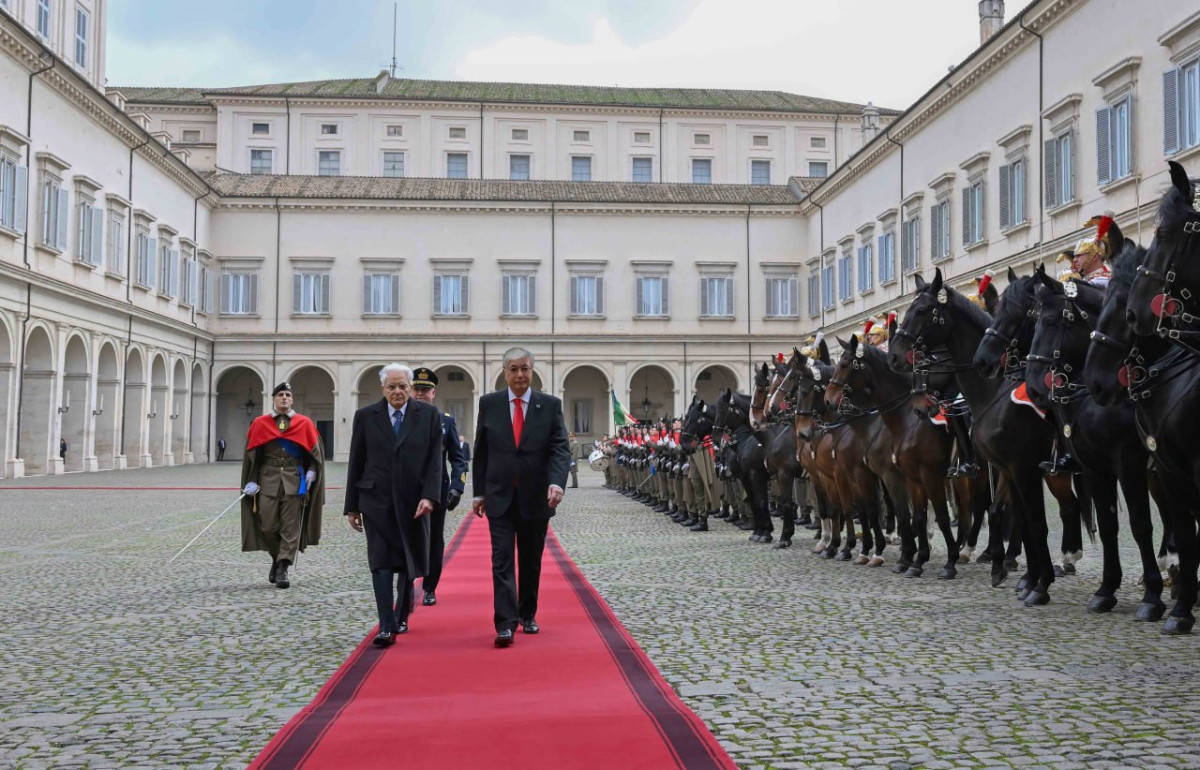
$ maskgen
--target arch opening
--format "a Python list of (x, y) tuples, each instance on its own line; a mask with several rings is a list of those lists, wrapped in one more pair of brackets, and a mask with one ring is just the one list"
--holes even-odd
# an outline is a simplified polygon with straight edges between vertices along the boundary
[(626, 406), (636, 419), (643, 422), (656, 420), (673, 415), (675, 396), (675, 384), (673, 376), (666, 368), (656, 365), (648, 365), (638, 370), (631, 379)]
[(235, 366), (222, 373), (216, 385), (216, 399), (214, 441), (224, 438), (227, 445), (225, 460), (242, 460), (250, 423), (258, 416), (265, 413), (269, 403), (269, 396), (264, 393), (263, 381), (258, 373), (247, 367)]
[(707, 403), (714, 403), (721, 390), (738, 390), (737, 378), (733, 371), (724, 365), (710, 365), (698, 372), (694, 382), (694, 393)]
[(589, 443), (610, 432), (611, 412), (610, 381), (603, 371), (595, 367), (586, 365), (571, 369), (563, 383), (562, 399), (567, 429), (575, 434), (577, 441), (582, 444)]
[(20, 419), (20, 451), (23, 456), (25, 473), (29, 475), (39, 475), (49, 472), (57, 453), (57, 445), (51, 450), (51, 429), (55, 395), (55, 369), (52, 342), (45, 328), (36, 325), (27, 335)]

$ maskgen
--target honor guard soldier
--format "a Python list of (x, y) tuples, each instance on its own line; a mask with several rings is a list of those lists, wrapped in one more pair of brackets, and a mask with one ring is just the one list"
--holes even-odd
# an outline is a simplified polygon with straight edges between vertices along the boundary
[[(464, 491), (468, 464), (463, 452), (458, 427), (453, 416), (444, 412), (441, 416), (442, 442), (442, 473), (441, 496), (430, 517), (430, 542), (429, 569), (422, 581), (423, 606), (432, 606), (438, 602), (435, 593), (442, 572), (444, 555), (444, 529), (447, 510), (453, 510), (459, 503)], [(413, 370), (412, 387), (414, 396), (417, 400), (433, 404), (439, 380), (435, 372), (425, 366)], [(448, 460), (450, 465), (449, 471), (445, 467)]]
[(267, 551), (273, 559), (267, 580), (283, 590), (291, 585), (287, 569), (296, 562), (296, 552), (318, 543), (320, 538), (325, 486), (323, 450), (317, 430), (311, 419), (292, 410), (293, 396), (290, 384), (283, 381), (272, 390), (273, 411), (255, 419), (249, 428), (241, 475), (241, 484), (244, 495), (241, 507), (242, 551)]

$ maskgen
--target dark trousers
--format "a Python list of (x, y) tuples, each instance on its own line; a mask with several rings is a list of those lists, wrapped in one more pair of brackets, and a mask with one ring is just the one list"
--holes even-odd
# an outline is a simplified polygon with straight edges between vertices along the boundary
[[(413, 582), (407, 578), (406, 572), (403, 568), (399, 570), (380, 569), (371, 571), (372, 585), (376, 601), (381, 631), (397, 631), (399, 622), (406, 622), (412, 609), (413, 599)], [(395, 602), (396, 592), (401, 596), (399, 602)], [(395, 592), (392, 586), (395, 580)]]
[(422, 591), (427, 592), (435, 592), (442, 573), (444, 560), (444, 533), (446, 510), (443, 505), (437, 504), (430, 516), (430, 545), (428, 571), (422, 582)]
[[(519, 621), (536, 619), (542, 557), (549, 520), (522, 518), (516, 499), (501, 517), (488, 517), (492, 549), (492, 565), (494, 596), (494, 620), (496, 630), (516, 630)], [(516, 547), (516, 564), (514, 564), (514, 540)]]

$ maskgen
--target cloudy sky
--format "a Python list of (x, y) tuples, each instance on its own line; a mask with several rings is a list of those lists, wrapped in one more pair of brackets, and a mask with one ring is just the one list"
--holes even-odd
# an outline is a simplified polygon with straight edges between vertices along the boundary
[[(566, 83), (579, 84), (772, 89), (904, 109), (978, 46), (977, 0), (486, 0), (400, 0), (398, 7), (398, 76), (415, 78)], [(111, 0), (109, 20), (108, 85), (187, 86), (216, 87), (374, 75), (391, 61), (394, 0), (169, 0)], [(1025, 5), (1010, 0), (1008, 21)]]

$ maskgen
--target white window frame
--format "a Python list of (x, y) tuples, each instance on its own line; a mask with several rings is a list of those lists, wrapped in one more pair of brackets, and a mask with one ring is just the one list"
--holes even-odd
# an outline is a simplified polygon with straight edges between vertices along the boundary
[(44, 39), (48, 40), (51, 33), (51, 24), (52, 4), (51, 0), (37, 0), (37, 8), (36, 25), (37, 33)]
[(90, 15), (86, 9), (76, 6), (74, 45), (76, 66), (85, 71), (89, 70), (88, 63), (88, 41), (90, 29)]
[(572, 143), (585, 144), (591, 143), (591, 133), (590, 129), (572, 129)]
[(321, 123), (320, 125), (319, 132), (321, 136), (339, 136), (340, 127), (338, 123)]
[(78, 261), (91, 267), (100, 267), (103, 263), (104, 233), (105, 212), (96, 206), (93, 198), (78, 193), (79, 202), (76, 207), (77, 227), (76, 256)]
[(110, 202), (107, 224), (106, 272), (112, 276), (124, 277), (128, 255), (128, 239), (127, 232), (128, 222), (127, 211), (119, 209)]
[(703, 147), (708, 147), (712, 145), (711, 132), (695, 132), (692, 137), (694, 146)]
[(1004, 232), (1029, 224), (1027, 196), (1027, 159), (1022, 156), (999, 168), (999, 188), (1000, 230)]
[(404, 124), (387, 124), (385, 128), (385, 137), (390, 138), (404, 138)]
[[(750, 184), (755, 185), (771, 185), (771, 170), (772, 162), (768, 159), (752, 159), (750, 162)], [(766, 174), (764, 179), (757, 173), (765, 167)]]
[(1074, 170), (1074, 157), (1075, 133), (1072, 128), (1057, 134), (1046, 141), (1043, 147), (1043, 154), (1046, 200), (1045, 205), (1048, 212), (1076, 203), (1076, 197)]
[[(654, 158), (651, 156), (636, 156), (631, 159), (631, 180), (636, 183), (652, 183), (654, 180)], [(648, 172), (645, 179), (638, 179), (638, 166), (640, 162), (648, 165)]]
[(517, 142), (528, 142), (530, 136), (528, 128), (517, 128), (511, 128), (510, 141)]
[[(251, 121), (251, 136), (265, 136), (269, 137), (271, 134), (271, 123), (268, 121)], [(265, 130), (260, 132), (256, 129), (260, 126), (265, 127)]]
[(666, 274), (636, 275), (635, 282), (635, 318), (660, 319), (670, 318), (669, 287), (669, 278)]
[(363, 276), (363, 294), (362, 315), (374, 317), (401, 317), (401, 277), (398, 271), (367, 270)]
[[(509, 179), (513, 180), (526, 181), (532, 179), (532, 155), (528, 153), (514, 153), (509, 155)], [(523, 172), (517, 168), (523, 164), (524, 167)]]
[(770, 318), (799, 318), (798, 277), (794, 274), (788, 275), (768, 275), (765, 279), (766, 301), (766, 316)]
[(61, 253), (66, 252), (68, 245), (70, 205), (69, 200), (70, 195), (58, 173), (54, 173), (43, 167), (41, 179), (39, 246)]
[(1128, 92), (1119, 98), (1113, 99), (1096, 111), (1097, 145), (1097, 184), (1102, 187), (1127, 178), (1134, 174), (1133, 99), (1132, 93)]
[(949, 196), (945, 196), (938, 199), (932, 206), (930, 210), (930, 245), (931, 261), (936, 264), (950, 259), (952, 255), (951, 238), (951, 210)]
[[(713, 184), (713, 158), (691, 158), (691, 184)], [(698, 175), (697, 171), (706, 170), (706, 174)]]
[(854, 300), (854, 259), (852, 246), (843, 246), (837, 261), (838, 299), (843, 302), (848, 302)]
[(751, 137), (751, 146), (755, 148), (770, 148), (770, 134), (753, 134)]
[(650, 145), (653, 143), (652, 134), (650, 131), (635, 131), (633, 134), (633, 143), (637, 145)]
[(23, 234), (26, 230), (28, 195), (28, 168), (20, 163), (20, 157), (0, 150), (0, 228), (15, 234)]
[(835, 309), (837, 300), (836, 293), (836, 268), (834, 252), (830, 252), (825, 256), (821, 270), (821, 283), (822, 307), (826, 310)]
[(728, 319), (736, 316), (736, 298), (734, 276), (727, 274), (709, 274), (700, 276), (700, 311), (699, 318), (704, 319)]
[(221, 274), (220, 302), (221, 300), (220, 316), (257, 316), (257, 295), (258, 271), (234, 270), (225, 270)]
[(160, 237), (158, 241), (158, 266), (156, 287), (159, 295), (166, 298), (174, 298), (178, 293), (179, 251), (172, 248), (171, 237), (166, 231), (160, 231)]
[(827, 138), (823, 136), (812, 136), (810, 139), (810, 149), (826, 149), (827, 145)]
[[(274, 152), (273, 148), (249, 148), (249, 173), (252, 175), (270, 175), (274, 173)], [(267, 166), (267, 170), (256, 170), (256, 154), (266, 153)], [(259, 159), (260, 164), (262, 159)]]
[(342, 151), (334, 149), (332, 150), (317, 150), (317, 176), (341, 176), (341, 167)]
[[(463, 152), (448, 152), (445, 157), (446, 178), (451, 179), (465, 179), (470, 178), (470, 158), (469, 153)], [(456, 175), (453, 171), (451, 164), (458, 158), (462, 159), (463, 166), (461, 175)]]
[(604, 316), (604, 275), (597, 273), (575, 273), (570, 276), (569, 316), (580, 318), (595, 318)]
[(897, 273), (896, 234), (895, 227), (883, 231), (878, 237), (877, 242), (878, 264), (878, 281), (880, 286), (886, 286), (896, 281)]
[(874, 290), (875, 271), (874, 266), (874, 246), (872, 240), (867, 240), (856, 248), (856, 253), (858, 278), (857, 287), (859, 293), (864, 294)]
[(467, 132), (467, 128), (464, 126), (449, 126), (448, 129), (447, 138), (451, 140), (464, 140), (468, 139)]
[[(593, 158), (589, 155), (571, 155), (571, 180), (575, 182), (584, 182), (593, 181)], [(586, 176), (581, 175), (582, 165), (586, 165)], [(580, 167), (576, 168), (579, 163)]]
[(537, 285), (536, 274), (525, 272), (503, 273), (501, 277), (501, 317), (537, 317)]
[(814, 318), (819, 316), (822, 308), (820, 295), (821, 289), (821, 275), (819, 269), (811, 272), (807, 278), (807, 287), (809, 315)]
[(399, 150), (383, 150), (382, 157), (381, 176), (391, 178), (402, 178), (406, 176), (406, 155), (405, 151)]
[[(808, 172), (807, 176), (811, 178), (827, 178), (829, 175), (829, 162), (824, 160), (820, 161), (808, 161)], [(814, 166), (822, 166), (824, 170), (824, 174), (814, 174)]]
[(330, 316), (330, 303), (331, 279), (329, 270), (302, 269), (293, 273), (293, 293), (292, 316)]
[(986, 242), (985, 200), (986, 182), (980, 178), (962, 190), (962, 200), (963, 218), (961, 224), (962, 241), (964, 248), (972, 247)]
[[(464, 317), (469, 316), (469, 275), (466, 271), (458, 272), (438, 272), (433, 277), (433, 317)], [(451, 281), (456, 290), (457, 297), (448, 297), (445, 291), (447, 285), (447, 281)]]

